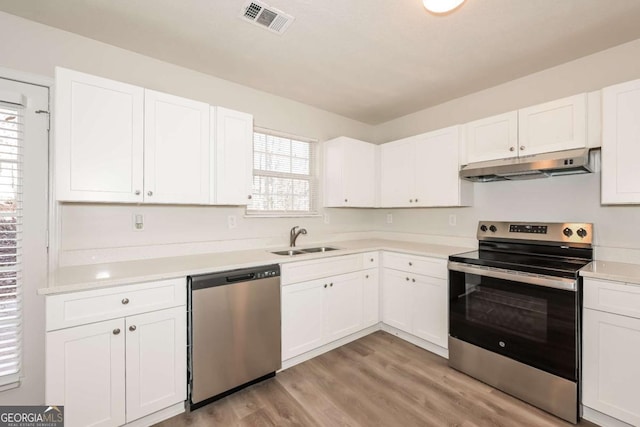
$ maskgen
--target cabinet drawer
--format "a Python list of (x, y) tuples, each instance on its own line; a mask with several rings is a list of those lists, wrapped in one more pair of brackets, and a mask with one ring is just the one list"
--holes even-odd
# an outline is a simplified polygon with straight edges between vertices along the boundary
[(383, 266), (387, 268), (429, 276), (443, 279), (447, 279), (447, 269), (446, 260), (442, 259), (431, 258), (411, 255), (407, 255), (391, 252), (384, 252), (383, 257)]
[(46, 298), (46, 327), (48, 331), (100, 321), (172, 307), (186, 305), (186, 278), (168, 280), (131, 285), (88, 291), (84, 291), (51, 296)]
[(379, 252), (370, 252), (362, 254), (363, 261), (362, 259), (362, 269), (377, 268), (379, 265)]
[(284, 285), (312, 280), (357, 271), (363, 269), (363, 254), (355, 254), (353, 255), (348, 255), (332, 257), (307, 261), (295, 262), (283, 264), (281, 268), (281, 284)]
[(636, 318), (640, 318), (640, 286), (629, 285), (619, 282), (612, 282), (586, 278), (584, 281), (584, 307), (611, 313), (624, 315)]

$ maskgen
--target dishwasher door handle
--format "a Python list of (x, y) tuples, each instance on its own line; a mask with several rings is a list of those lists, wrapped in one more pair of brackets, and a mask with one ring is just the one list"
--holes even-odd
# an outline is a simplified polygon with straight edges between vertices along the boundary
[(228, 283), (232, 283), (242, 281), (249, 281), (255, 279), (255, 273), (251, 273), (247, 274), (232, 276), (227, 276), (226, 278), (226, 282)]

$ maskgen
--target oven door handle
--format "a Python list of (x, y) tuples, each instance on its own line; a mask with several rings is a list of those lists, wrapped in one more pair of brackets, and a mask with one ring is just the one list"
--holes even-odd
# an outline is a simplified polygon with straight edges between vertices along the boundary
[(576, 292), (578, 287), (576, 279), (563, 278), (559, 277), (536, 275), (524, 273), (518, 273), (511, 270), (506, 270), (488, 267), (482, 267), (474, 266), (458, 262), (448, 261), (448, 269), (454, 271), (507, 280), (563, 290)]

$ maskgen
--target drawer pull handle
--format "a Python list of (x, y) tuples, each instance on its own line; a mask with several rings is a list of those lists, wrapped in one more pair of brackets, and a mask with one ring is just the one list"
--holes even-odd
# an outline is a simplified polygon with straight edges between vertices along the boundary
[(121, 331), (119, 328), (117, 328), (113, 330), (113, 334), (115, 335), (119, 335)]
[(131, 325), (129, 328), (130, 331), (133, 332), (136, 330), (136, 326), (135, 325)]
[(129, 303), (129, 299), (127, 298), (123, 298), (125, 299), (121, 299), (123, 300), (121, 301), (123, 305), (125, 305)]

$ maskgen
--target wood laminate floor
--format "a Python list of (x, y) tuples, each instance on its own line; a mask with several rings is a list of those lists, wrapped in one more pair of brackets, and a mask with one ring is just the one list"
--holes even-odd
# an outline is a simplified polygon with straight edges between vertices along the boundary
[[(460, 426), (464, 427), (485, 426), (572, 426), (563, 421), (448, 367), (446, 360), (385, 332), (379, 331), (277, 374), (276, 377), (255, 385), (187, 414), (182, 414), (157, 425), (164, 427), (191, 426), (389, 426), (395, 427), (422, 426)], [(579, 426), (596, 426), (583, 420)]]

